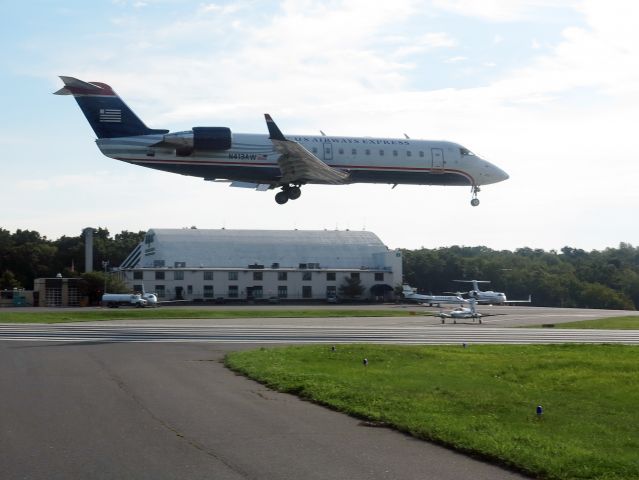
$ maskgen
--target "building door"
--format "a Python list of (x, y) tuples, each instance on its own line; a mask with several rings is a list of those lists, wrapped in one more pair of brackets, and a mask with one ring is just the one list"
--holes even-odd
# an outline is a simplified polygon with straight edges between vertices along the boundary
[(443, 173), (445, 167), (445, 163), (443, 154), (443, 150), (439, 148), (431, 148), (432, 160), (432, 169), (433, 173)]
[(183, 300), (183, 287), (181, 286), (176, 286), (175, 289), (175, 299), (178, 300)]

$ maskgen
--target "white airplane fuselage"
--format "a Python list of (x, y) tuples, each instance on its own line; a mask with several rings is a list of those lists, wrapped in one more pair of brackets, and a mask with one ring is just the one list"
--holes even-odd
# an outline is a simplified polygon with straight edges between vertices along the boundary
[[(292, 135), (289, 138), (299, 143), (329, 166), (349, 173), (349, 183), (368, 183), (477, 186), (499, 182), (508, 178), (507, 173), (454, 142), (406, 139)], [(281, 176), (278, 160), (280, 155), (267, 135), (234, 133), (230, 149), (219, 151), (192, 151), (187, 155), (179, 155), (179, 150), (168, 146), (152, 147), (164, 139), (165, 135), (144, 135), (131, 137), (105, 138), (95, 140), (103, 155), (126, 162), (165, 171), (209, 179), (233, 180), (269, 184), (278, 182)], [(169, 134), (177, 146), (180, 138), (187, 140), (193, 135), (191, 131)], [(310, 181), (306, 183), (321, 183)]]

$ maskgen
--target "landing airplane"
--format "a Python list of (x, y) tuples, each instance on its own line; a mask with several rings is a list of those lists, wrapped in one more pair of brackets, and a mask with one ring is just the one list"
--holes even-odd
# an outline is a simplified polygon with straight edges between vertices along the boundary
[(452, 280), (456, 282), (472, 283), (473, 289), (468, 292), (468, 295), (479, 303), (487, 304), (526, 303), (531, 303), (531, 296), (530, 294), (528, 300), (508, 300), (505, 294), (506, 293), (493, 291), (481, 291), (479, 287), (479, 283), (490, 283), (490, 281), (482, 280)]
[(470, 301), (459, 296), (433, 295), (425, 295), (416, 293), (414, 289), (408, 285), (403, 285), (403, 290), (402, 292), (404, 299), (420, 303), (427, 304), (432, 307), (434, 305), (440, 306), (440, 304), (460, 304), (467, 303)]
[(103, 155), (122, 161), (164, 171), (203, 178), (210, 181), (229, 182), (231, 186), (264, 190), (282, 188), (274, 197), (278, 205), (299, 198), (304, 184), (336, 184), (369, 183), (471, 186), (471, 205), (478, 206), (480, 186), (499, 182), (510, 178), (503, 170), (474, 154), (466, 148), (453, 142), (387, 138), (298, 135), (284, 136), (269, 114), (264, 114), (269, 135), (234, 133), (227, 127), (194, 127), (190, 130), (170, 133), (168, 129), (149, 129), (107, 84), (99, 82), (85, 82), (72, 77), (60, 76), (65, 86), (54, 93), (60, 95), (73, 95), (98, 138), (96, 142)]

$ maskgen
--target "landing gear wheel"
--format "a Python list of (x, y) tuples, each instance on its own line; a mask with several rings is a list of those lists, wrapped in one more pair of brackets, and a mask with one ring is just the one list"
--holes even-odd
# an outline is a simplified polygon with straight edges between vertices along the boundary
[(295, 200), (299, 198), (301, 195), (301, 189), (298, 187), (292, 187), (287, 190), (287, 192), (288, 198), (291, 200)]
[(275, 202), (281, 205), (286, 203), (289, 199), (289, 197), (286, 191), (280, 191), (282, 192), (278, 192), (275, 196)]
[(477, 197), (478, 192), (479, 194), (480, 188), (480, 187), (476, 185), (474, 185), (471, 190), (472, 192), (473, 197), (471, 201), (471, 204), (473, 207), (478, 206), (480, 202), (478, 198)]

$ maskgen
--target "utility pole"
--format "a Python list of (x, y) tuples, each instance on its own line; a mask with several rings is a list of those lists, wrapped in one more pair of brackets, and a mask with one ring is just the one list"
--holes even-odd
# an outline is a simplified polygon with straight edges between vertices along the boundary
[(103, 294), (107, 293), (106, 289), (107, 287), (107, 270), (109, 263), (109, 261), (107, 260), (103, 260), (102, 262), (102, 266), (104, 270), (104, 287)]

